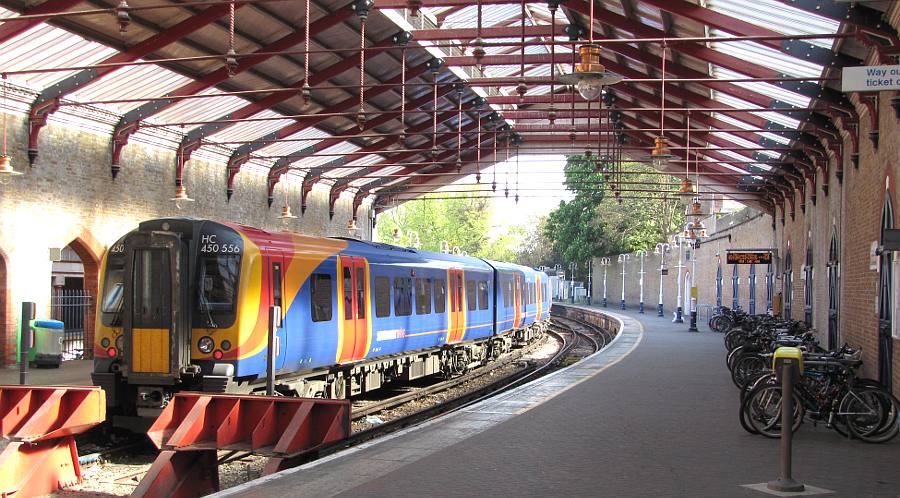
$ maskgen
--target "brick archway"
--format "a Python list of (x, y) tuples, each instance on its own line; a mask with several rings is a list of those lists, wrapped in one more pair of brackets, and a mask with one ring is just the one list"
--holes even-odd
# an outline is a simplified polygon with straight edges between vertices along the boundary
[(96, 307), (99, 294), (99, 278), (100, 256), (102, 252), (102, 247), (88, 232), (84, 232), (67, 244), (81, 260), (84, 269), (83, 282), (83, 289), (92, 296), (90, 303), (85, 309), (83, 322), (84, 332), (83, 341), (84, 359), (92, 358), (95, 327)]

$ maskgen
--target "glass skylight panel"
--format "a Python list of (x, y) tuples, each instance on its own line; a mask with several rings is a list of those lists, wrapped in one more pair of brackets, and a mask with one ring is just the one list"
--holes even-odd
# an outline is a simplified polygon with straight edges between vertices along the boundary
[[(778, 0), (706, 0), (706, 6), (711, 9), (744, 21), (785, 34), (801, 35), (829, 33), (836, 33), (841, 23), (792, 7)], [(831, 48), (833, 40), (829, 39), (816, 39), (806, 41), (820, 46)]]
[[(767, 111), (753, 112), (753, 114), (791, 129), (796, 129), (800, 126), (800, 121), (781, 113)], [(717, 91), (714, 91), (714, 99), (727, 106), (744, 109), (749, 108), (758, 108), (760, 107), (745, 101)]]
[[(731, 42), (712, 42), (710, 47), (717, 51), (773, 70), (793, 76), (804, 77), (816, 77), (821, 74), (823, 66), (791, 56), (756, 42), (748, 41), (735, 41)], [(716, 30), (711, 30), (711, 36), (731, 36), (727, 33)]]
[[(782, 101), (798, 107), (808, 107), (811, 99), (810, 98), (768, 83), (760, 82), (736, 82), (734, 85), (751, 90), (761, 95)], [(742, 74), (714, 66), (713, 73), (716, 78), (725, 79), (735, 79), (744, 77)]]

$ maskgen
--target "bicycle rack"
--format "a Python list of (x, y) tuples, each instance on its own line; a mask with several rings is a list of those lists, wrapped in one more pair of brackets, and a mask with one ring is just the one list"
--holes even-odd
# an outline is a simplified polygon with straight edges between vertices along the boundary
[(231, 395), (196, 393), (177, 393), (148, 431), (148, 436), (161, 451), (132, 496), (137, 497), (193, 497), (219, 490), (217, 450), (247, 451), (269, 457), (263, 476), (301, 464), (300, 457), (317, 450), (327, 444), (347, 438), (350, 433), (350, 402), (346, 400), (335, 400), (245, 395)]
[(82, 482), (74, 435), (79, 434), (105, 421), (106, 397), (102, 388), (91, 386), (0, 386), (0, 436), (9, 440), (9, 444), (0, 454), (0, 496), (16, 495), (15, 497), (45, 495), (65, 487)]

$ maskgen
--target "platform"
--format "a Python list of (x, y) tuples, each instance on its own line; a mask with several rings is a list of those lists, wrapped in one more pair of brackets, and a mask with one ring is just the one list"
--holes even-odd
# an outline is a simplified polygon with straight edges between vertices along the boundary
[[(93, 360), (74, 360), (62, 362), (59, 368), (28, 368), (28, 385), (83, 385), (88, 386), (93, 384), (90, 376), (93, 365)], [(18, 385), (20, 373), (17, 366), (14, 368), (0, 369), (0, 385)]]
[[(592, 357), (589, 365), (578, 365), (526, 389), (522, 389), (430, 423), (301, 467), (221, 492), (218, 496), (282, 497), (303, 489), (304, 496), (525, 496), (698, 497), (767, 496), (742, 486), (776, 478), (778, 441), (747, 434), (738, 423), (738, 393), (728, 377), (720, 333), (688, 333), (686, 324), (672, 324), (668, 319), (615, 310), (625, 323), (622, 338), (605, 352)], [(803, 483), (830, 490), (840, 497), (895, 496), (900, 492), (900, 439), (880, 446), (845, 440), (831, 430), (805, 424), (795, 439), (794, 476)], [(579, 378), (584, 380), (565, 389), (564, 381)]]

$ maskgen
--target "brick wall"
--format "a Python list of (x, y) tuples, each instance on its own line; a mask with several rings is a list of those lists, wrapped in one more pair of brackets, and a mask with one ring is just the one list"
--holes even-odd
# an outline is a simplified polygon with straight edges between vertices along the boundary
[[(89, 261), (98, 260), (104, 249), (143, 220), (166, 216), (186, 216), (234, 221), (271, 230), (284, 229), (279, 217), (285, 187), (294, 212), (300, 217), (300, 185), (298, 181), (281, 181), (275, 189), (275, 202), (271, 208), (267, 207), (266, 173), (258, 169), (246, 168), (236, 177), (234, 197), (226, 202), (226, 168), (223, 162), (210, 160), (201, 154), (184, 166), (184, 182), (193, 201), (179, 211), (169, 199), (174, 196), (175, 156), (171, 148), (154, 146), (134, 139), (123, 151), (120, 173), (114, 182), (110, 174), (110, 135), (102, 131), (52, 122), (40, 134), (40, 154), (34, 166), (29, 168), (25, 150), (27, 123), (23, 116), (12, 116), (8, 130), (14, 168), (26, 174), (12, 179), (0, 189), (0, 250), (6, 257), (5, 272), (0, 270), (0, 284), (5, 291), (0, 293), (0, 309), (13, 310), (0, 318), (4, 341), (0, 342), (0, 357), (7, 361), (15, 355), (15, 326), (21, 301), (36, 301), (39, 316), (49, 316), (51, 268), (47, 250), (52, 247), (64, 247), (75, 241), (80, 256), (86, 264), (85, 281), (87, 289), (96, 293), (98, 285), (96, 270)], [(289, 229), (315, 235), (347, 236), (346, 225), (351, 215), (352, 199), (346, 196), (338, 200), (333, 220), (328, 217), (328, 188), (318, 184), (309, 196), (306, 214), (291, 222)], [(364, 204), (358, 215), (361, 238), (371, 238), (369, 205)]]

